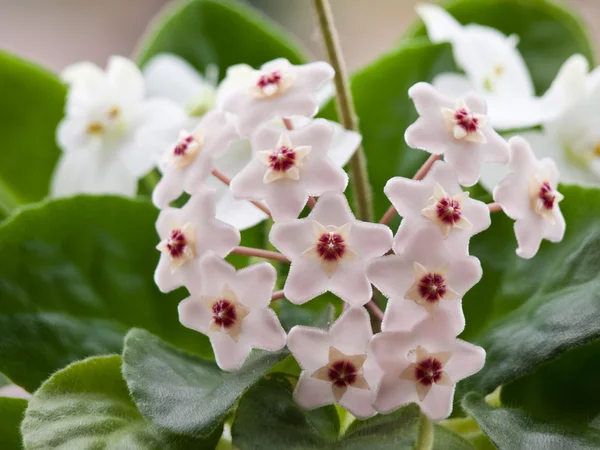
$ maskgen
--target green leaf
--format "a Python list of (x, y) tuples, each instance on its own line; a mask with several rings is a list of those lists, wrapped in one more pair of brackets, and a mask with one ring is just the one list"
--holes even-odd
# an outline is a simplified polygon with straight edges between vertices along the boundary
[(61, 152), (54, 141), (56, 128), (63, 115), (66, 90), (63, 84), (52, 74), (40, 67), (10, 54), (0, 51), (0, 97), (2, 101), (0, 112), (0, 134), (2, 138), (2, 150), (0, 150), (0, 216), (7, 215), (21, 205), (40, 200), (47, 195), (52, 172)]
[(286, 350), (275, 352), (254, 351), (242, 367), (234, 372), (223, 372), (214, 363), (176, 349), (144, 330), (137, 329), (132, 331), (126, 336), (123, 357), (123, 373), (133, 397), (141, 412), (154, 423), (180, 434), (196, 436), (206, 436), (221, 424), (244, 391), (254, 384), (276, 364), (290, 353)]
[(26, 408), (28, 404), (27, 400), (19, 398), (14, 398), (0, 397), (0, 448), (7, 450), (16, 450), (22, 448), (22, 442), (20, 430), (20, 425)]
[(288, 378), (273, 376), (258, 383), (243, 396), (238, 407), (232, 428), (233, 444), (242, 450), (258, 449), (263, 450), (277, 449), (310, 450), (325, 449), (334, 450), (401, 450), (405, 449), (463, 450), (474, 449), (469, 443), (450, 431), (429, 422), (421, 416), (418, 405), (412, 404), (394, 413), (386, 415), (379, 415), (365, 421), (355, 420), (350, 426), (343, 436), (339, 436), (340, 426), (337, 412), (333, 406), (328, 406), (311, 411), (306, 411), (294, 402), (292, 395), (292, 385)]
[(526, 376), (519, 378), (503, 387), (501, 391), (502, 404), (518, 407), (527, 413), (541, 419), (553, 422), (559, 422), (571, 426), (578, 426), (590, 423), (591, 418), (596, 429), (600, 418), (600, 384), (590, 379), (589, 375), (595, 372), (595, 361), (600, 361), (600, 339), (592, 343), (569, 351), (559, 358), (544, 365), (534, 372)]
[(43, 384), (30, 401), (21, 428), (25, 449), (52, 449), (56, 448), (85, 449), (143, 450), (150, 449), (163, 450), (195, 449), (202, 448), (210, 449), (215, 447), (223, 429), (218, 429), (204, 441), (175, 435), (147, 421), (140, 413), (131, 399), (121, 373), (121, 357), (116, 355), (91, 358), (77, 362), (56, 373)]
[[(451, 70), (455, 67), (448, 44), (434, 45), (421, 38), (387, 55), (356, 73), (351, 77), (351, 89), (363, 139), (362, 143), (368, 160), (369, 179), (373, 189), (374, 210), (377, 218), (381, 217), (390, 206), (390, 202), (384, 194), (383, 189), (388, 180), (395, 176), (412, 177), (430, 154), (409, 148), (404, 141), (404, 133), (407, 127), (415, 121), (418, 116), (412, 102), (409, 98), (407, 92), (410, 87), (420, 81), (431, 81), (435, 75), (441, 72)], [(321, 113), (322, 117), (337, 121), (334, 102), (329, 102)], [(398, 221), (397, 217), (391, 226), (397, 226)]]
[(182, 57), (202, 72), (211, 64), (216, 64), (221, 78), (225, 77), (225, 69), (235, 64), (244, 63), (257, 67), (268, 61), (278, 58), (286, 58), (293, 64), (305, 62), (303, 52), (296, 43), (283, 30), (257, 12), (240, 3), (227, 0), (191, 0), (175, 4), (164, 12), (150, 27), (140, 46), (138, 61), (142, 66), (152, 57), (160, 53), (173, 53)]
[(600, 337), (600, 305), (598, 294), (600, 287), (600, 190), (561, 185), (560, 190), (566, 197), (560, 206), (567, 224), (564, 240), (560, 244), (543, 243), (538, 254), (532, 260), (524, 260), (513, 254), (516, 247), (511, 221), (501, 213), (494, 214), (491, 228), (476, 236), (471, 242), (471, 253), (480, 258), (483, 268), (483, 278), (463, 299), (467, 327), (462, 337), (483, 346), (487, 351), (486, 364), (482, 371), (458, 384), (461, 392), (475, 390), (486, 393), (500, 385), (532, 371), (541, 364), (557, 357), (564, 352)]
[(494, 408), (486, 404), (483, 397), (476, 393), (470, 393), (464, 398), (462, 403), (463, 407), (478, 423), (482, 429), (498, 447), (501, 450), (530, 449), (559, 450), (590, 450), (600, 448), (600, 431), (595, 429), (583, 426), (575, 428), (570, 428), (536, 419), (517, 409), (505, 408)]
[[(581, 20), (575, 16), (566, 6), (561, 6), (559, 2), (548, 0), (453, 0), (441, 5), (462, 24), (474, 23), (498, 29), (506, 35), (516, 34), (519, 38), (518, 49), (521, 53), (527, 65), (538, 94), (543, 94), (549, 87), (563, 62), (574, 53), (582, 53), (594, 66), (595, 54), (590, 37)], [(420, 20), (403, 36), (407, 39), (417, 36), (426, 36), (426, 29)]]
[(180, 326), (178, 319), (177, 303), (184, 296), (181, 291), (166, 295), (160, 293), (153, 282), (153, 273), (160, 254), (155, 248), (158, 239), (153, 225), (159, 212), (148, 202), (114, 197), (81, 197), (51, 201), (25, 209), (0, 226), (0, 328), (3, 334), (0, 344), (0, 370), (17, 384), (32, 392), (52, 373), (69, 363), (93, 355), (120, 352), (123, 337), (131, 326), (144, 327), (180, 347), (208, 355), (212, 354), (206, 337)]
[(339, 298), (331, 294), (325, 294), (314, 299), (302, 305), (295, 305), (285, 298), (273, 305), (274, 309), (277, 313), (284, 329), (288, 332), (293, 326), (302, 325), (323, 328), (328, 328), (334, 322), (336, 315), (336, 307), (331, 303), (339, 304)]

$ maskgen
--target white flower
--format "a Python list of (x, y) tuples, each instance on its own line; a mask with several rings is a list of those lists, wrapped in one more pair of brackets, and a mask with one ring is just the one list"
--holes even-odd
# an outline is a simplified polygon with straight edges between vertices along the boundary
[(458, 249), (467, 248), (471, 236), (488, 228), (491, 223), (489, 209), (485, 203), (471, 199), (468, 192), (463, 192), (459, 184), (453, 169), (445, 162), (437, 161), (423, 180), (418, 181), (399, 177), (391, 178), (383, 190), (403, 219), (394, 240), (394, 252), (400, 253), (404, 245), (410, 241), (414, 233), (423, 227), (436, 228), (452, 247)]
[(409, 146), (427, 151), (433, 154), (444, 154), (446, 161), (455, 169), (460, 183), (469, 186), (475, 184), (478, 180), (483, 162), (498, 162), (503, 163), (508, 160), (508, 147), (504, 139), (496, 133), (486, 121), (486, 106), (480, 96), (472, 93), (463, 98), (453, 100), (441, 94), (429, 84), (421, 82), (409, 88), (409, 94), (420, 116), (405, 132), (405, 140)]
[(220, 257), (224, 257), (232, 251), (240, 242), (240, 234), (238, 230), (231, 226), (215, 219), (215, 206), (214, 191), (208, 188), (195, 192), (182, 209), (172, 208), (167, 208), (161, 211), (156, 223), (156, 228), (160, 237), (161, 241), (157, 247), (162, 253), (155, 274), (155, 281), (162, 292), (168, 292), (184, 285), (194, 294), (202, 289), (202, 280), (198, 277), (199, 263), (202, 256), (209, 251), (213, 251)]
[(202, 258), (199, 264), (197, 275), (202, 281), (202, 287), (198, 292), (183, 300), (179, 305), (179, 317), (182, 325), (207, 335), (210, 339), (218, 366), (225, 370), (234, 370), (240, 367), (249, 354), (252, 348), (258, 348), (273, 351), (283, 348), (286, 343), (286, 335), (275, 313), (269, 307), (277, 275), (275, 268), (267, 263), (255, 264), (236, 272), (235, 268), (211, 252)]
[(488, 106), (488, 116), (492, 125), (500, 130), (531, 127), (553, 118), (561, 104), (568, 98), (560, 89), (552, 88), (542, 97), (536, 97), (534, 87), (526, 65), (517, 48), (519, 39), (516, 35), (506, 36), (496, 29), (475, 24), (462, 25), (443, 9), (432, 4), (422, 4), (417, 7), (417, 12), (426, 25), (431, 42), (451, 42), (456, 64), (465, 71), (465, 75), (454, 73), (444, 73), (437, 76), (433, 82), (434, 86), (446, 95), (460, 96), (474, 90), (483, 95)]
[(378, 334), (372, 339), (371, 348), (379, 366), (384, 372), (373, 407), (379, 412), (388, 413), (408, 403), (415, 402), (420, 406), (424, 414), (434, 421), (442, 420), (451, 414), (455, 384), (461, 380), (481, 370), (485, 361), (485, 350), (457, 338), (451, 325), (441, 318), (432, 317), (419, 323), (410, 331), (401, 331), (385, 332)]
[(509, 143), (510, 151), (510, 159), (509, 166), (512, 172), (494, 189), (494, 199), (501, 205), (504, 212), (516, 221), (514, 228), (518, 244), (517, 255), (523, 258), (531, 258), (536, 254), (543, 238), (553, 242), (560, 242), (564, 235), (566, 224), (558, 204), (564, 197), (556, 190), (559, 176), (556, 165), (552, 159), (547, 158), (537, 161), (528, 143), (522, 138), (517, 136), (510, 139)]
[(365, 418), (375, 414), (372, 405), (375, 393), (375, 388), (380, 376), (380, 371), (369, 351), (369, 342), (373, 336), (368, 312), (362, 308), (348, 308), (327, 331), (311, 327), (295, 326), (289, 333), (287, 343), (288, 347), (302, 368), (301, 374), (293, 394), (295, 401), (306, 409), (314, 409), (325, 405), (337, 403), (359, 418)]
[(259, 129), (252, 137), (252, 146), (255, 153), (251, 162), (232, 179), (230, 187), (235, 199), (265, 200), (275, 221), (296, 219), (306, 204), (309, 195), (320, 195), (327, 191), (344, 192), (348, 179), (346, 173), (327, 156), (332, 141), (333, 129), (327, 121), (317, 119), (305, 127), (290, 131), (281, 130), (277, 127), (267, 125)]
[(169, 148), (163, 158), (160, 165), (163, 176), (153, 192), (153, 201), (158, 207), (163, 208), (176, 199), (184, 192), (192, 194), (203, 187), (204, 183), (211, 173), (214, 166), (214, 159), (226, 153), (231, 143), (238, 138), (234, 125), (223, 112), (211, 111), (204, 116), (191, 134), (184, 131), (180, 133), (178, 142)]
[(70, 85), (66, 108), (66, 115), (57, 128), (57, 141), (64, 152), (53, 176), (51, 191), (54, 196), (64, 196), (80, 193), (112, 193), (133, 196), (137, 193), (138, 180), (154, 166), (158, 158), (156, 153), (138, 143), (135, 135), (145, 127), (157, 134), (177, 130), (186, 116), (174, 103), (164, 99), (144, 100), (144, 82), (141, 74), (134, 64), (125, 58), (115, 56), (110, 58), (106, 72), (91, 63), (81, 63), (67, 68), (62, 76)]
[(315, 62), (298, 66), (291, 65), (286, 59), (277, 59), (263, 65), (260, 70), (254, 71), (253, 77), (237, 89), (229, 89), (226, 94), (218, 96), (218, 108), (234, 114), (238, 117), (238, 129), (241, 135), (248, 135), (260, 125), (277, 116), (286, 117), (297, 115), (311, 117), (317, 113), (319, 105), (317, 95), (317, 90), (333, 78), (334, 72), (331, 66), (324, 62)]
[(464, 328), (465, 321), (461, 306), (461, 300), (465, 293), (481, 279), (482, 269), (478, 259), (468, 255), (466, 249), (458, 250), (449, 250), (440, 234), (436, 229), (429, 227), (418, 230), (414, 233), (401, 254), (377, 258), (368, 265), (367, 272), (368, 277), (379, 290), (390, 299), (387, 306), (382, 324), (382, 331), (408, 331), (416, 324), (429, 317), (436, 321), (441, 320), (448, 321), (457, 336)]
[(356, 220), (349, 207), (346, 196), (329, 192), (320, 197), (316, 205), (307, 218), (274, 224), (269, 237), (274, 246), (291, 260), (291, 266), (284, 288), (286, 298), (297, 304), (302, 304), (329, 290), (351, 305), (362, 305), (369, 301), (372, 295), (372, 288), (366, 274), (366, 265), (371, 259), (382, 255), (389, 250), (392, 240), (391, 230), (386, 226)]
[[(215, 90), (216, 79), (206, 80), (190, 65), (180, 57), (170, 54), (163, 54), (155, 57), (145, 65), (144, 74), (149, 92), (153, 95), (169, 98), (187, 109), (191, 115), (186, 125), (191, 130), (198, 124), (198, 117), (214, 104), (215, 98), (222, 99), (234, 91), (254, 80), (255, 70), (243, 63), (229, 67), (225, 77)], [(266, 214), (246, 200), (238, 200), (234, 198), (229, 188), (217, 179), (209, 178), (206, 182), (216, 190), (217, 203), (216, 218), (232, 225), (241, 230), (252, 227), (267, 218)], [(215, 167), (230, 178), (234, 177), (252, 160), (252, 151), (249, 139), (245, 138), (233, 142), (225, 153), (214, 160)], [(333, 162), (342, 167), (346, 164), (360, 143), (361, 137), (358, 133), (346, 130), (335, 122), (328, 122), (335, 129), (328, 155)], [(154, 149), (161, 153), (177, 139), (177, 133), (164, 134), (157, 139), (157, 135), (154, 131), (147, 139), (144, 135), (143, 145)], [(328, 83), (316, 93), (321, 106), (331, 95), (331, 87)], [(298, 115), (290, 118), (295, 128), (306, 125), (311, 120)], [(279, 118), (271, 122), (284, 129), (283, 121)], [(212, 95), (203, 94), (212, 89)]]

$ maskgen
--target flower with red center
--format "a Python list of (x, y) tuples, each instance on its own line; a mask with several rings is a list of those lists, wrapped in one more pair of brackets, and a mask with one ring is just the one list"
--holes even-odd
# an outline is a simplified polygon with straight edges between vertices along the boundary
[(305, 408), (312, 409), (335, 403), (341, 405), (357, 417), (362, 418), (372, 416), (374, 412), (372, 405), (375, 393), (375, 388), (380, 378), (380, 369), (375, 363), (369, 350), (369, 343), (373, 335), (369, 316), (364, 308), (349, 308), (335, 321), (329, 330), (300, 326), (293, 327), (288, 336), (288, 347), (302, 368), (301, 374), (293, 394), (295, 401)]
[(289, 137), (286, 133), (281, 133), (274, 150), (259, 151), (258, 156), (262, 163), (268, 167), (263, 178), (263, 183), (269, 183), (283, 178), (287, 178), (297, 181), (300, 177), (300, 168), (311, 151), (311, 146), (302, 146), (294, 147)]
[(491, 223), (489, 209), (485, 203), (469, 198), (469, 193), (462, 191), (453, 168), (445, 162), (437, 161), (422, 181), (398, 177), (392, 178), (386, 185), (384, 191), (398, 212), (403, 218), (394, 242), (394, 251), (399, 254), (411, 239), (414, 233), (422, 228), (437, 228), (444, 238), (448, 247), (461, 253), (468, 248), (470, 237), (489, 227)]
[(429, 317), (435, 317), (443, 311), (445, 320), (451, 320), (458, 334), (464, 327), (465, 321), (461, 306), (461, 299), (470, 288), (480, 280), (482, 273), (481, 266), (477, 258), (468, 255), (466, 250), (449, 249), (445, 244), (443, 238), (435, 228), (422, 228), (413, 235), (401, 254), (385, 256), (374, 259), (367, 268), (367, 275), (371, 281), (389, 300), (382, 323), (382, 331), (409, 330), (416, 324)]
[(200, 261), (196, 275), (202, 282), (199, 290), (181, 302), (178, 309), (180, 322), (185, 326), (208, 336), (214, 351), (217, 363), (223, 370), (234, 370), (240, 367), (254, 348), (275, 351), (285, 347), (286, 335), (276, 315), (269, 307), (277, 275), (274, 267), (267, 263), (254, 264), (236, 272), (235, 268), (214, 253), (209, 251)]
[(474, 184), (478, 181), (483, 162), (505, 163), (508, 159), (508, 149), (506, 141), (491, 128), (486, 119), (486, 107), (482, 97), (474, 93), (467, 94), (463, 99), (454, 100), (441, 94), (432, 86), (426, 83), (418, 83), (409, 89), (409, 94), (420, 116), (418, 120), (407, 128), (405, 135), (405, 140), (409, 146), (427, 151), (433, 154), (444, 155), (445, 160), (455, 169), (460, 183), (469, 186)]
[(517, 254), (523, 258), (531, 258), (536, 254), (543, 238), (553, 242), (560, 242), (564, 235), (566, 224), (558, 204), (564, 198), (556, 189), (559, 175), (556, 165), (552, 159), (548, 158), (537, 160), (527, 141), (517, 136), (509, 140), (510, 154), (509, 168), (512, 172), (494, 189), (494, 199), (501, 205), (504, 212), (516, 221), (514, 228), (518, 243)]
[(485, 361), (485, 351), (481, 348), (456, 338), (457, 332), (450, 319), (445, 317), (446, 312), (439, 311), (440, 317), (432, 316), (418, 323), (412, 330), (382, 332), (373, 337), (370, 348), (383, 374), (373, 406), (378, 412), (387, 413), (412, 402), (418, 403), (424, 413), (432, 420), (437, 421), (448, 417), (452, 410), (453, 398), (455, 383), (481, 370)]
[(287, 117), (296, 116), (313, 117), (318, 111), (318, 103), (317, 92), (322, 86), (333, 78), (334, 72), (331, 66), (324, 62), (315, 62), (303, 65), (294, 66), (284, 59), (276, 59), (264, 65), (249, 78), (246, 83), (240, 83), (220, 92), (217, 98), (217, 106), (220, 110), (237, 115), (238, 129), (243, 136), (250, 136), (257, 127), (276, 117)]
[(282, 133), (279, 127), (266, 125), (256, 131), (251, 140), (255, 156), (231, 181), (231, 191), (236, 199), (264, 200), (269, 208), (275, 221), (291, 220), (297, 218), (307, 202), (309, 195), (321, 195), (326, 192), (343, 192), (347, 184), (348, 178), (346, 173), (328, 157), (333, 135), (333, 127), (324, 119), (316, 119), (304, 127)]
[(157, 220), (156, 227), (161, 240), (157, 247), (162, 253), (155, 274), (155, 281), (161, 291), (168, 292), (182, 286), (186, 286), (191, 293), (198, 290), (201, 281), (197, 274), (199, 260), (206, 252), (211, 251), (224, 258), (240, 241), (240, 234), (238, 230), (222, 222), (215, 219), (215, 206), (214, 191), (206, 188), (195, 193), (181, 209), (173, 208), (167, 208), (162, 211)]
[[(154, 204), (161, 208), (167, 207), (169, 203), (177, 199), (184, 192), (192, 194), (203, 187), (214, 166), (214, 159), (223, 155), (228, 149), (230, 145), (238, 136), (232, 121), (225, 113), (214, 111), (205, 114), (192, 133), (181, 131), (177, 143), (169, 147), (159, 164), (159, 167), (163, 173), (162, 178), (156, 186), (152, 196)], [(145, 136), (141, 136), (141, 140), (146, 141)]]
[(372, 298), (372, 288), (366, 274), (366, 265), (370, 260), (387, 252), (391, 246), (392, 236), (391, 231), (386, 225), (369, 223), (356, 220), (349, 207), (346, 196), (329, 192), (321, 196), (310, 214), (306, 218), (273, 224), (269, 238), (274, 246), (290, 259), (291, 265), (284, 287), (285, 297), (295, 304), (302, 304), (329, 290), (351, 305), (363, 305)]

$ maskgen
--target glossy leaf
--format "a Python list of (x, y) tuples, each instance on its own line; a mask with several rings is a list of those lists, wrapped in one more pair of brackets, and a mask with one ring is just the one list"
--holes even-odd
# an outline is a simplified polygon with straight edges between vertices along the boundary
[(26, 408), (28, 404), (27, 400), (19, 398), (14, 398), (0, 397), (0, 448), (8, 450), (16, 450), (22, 448), (22, 442), (20, 430), (20, 425)]
[(224, 78), (227, 67), (244, 62), (256, 68), (268, 61), (278, 58), (286, 58), (295, 64), (304, 62), (305, 58), (301, 49), (284, 31), (262, 15), (238, 2), (227, 0), (190, 0), (172, 5), (163, 12), (150, 26), (140, 45), (138, 60), (141, 66), (158, 53), (173, 53), (182, 57), (203, 73), (210, 63), (219, 67), (219, 77)]
[(0, 150), (0, 216), (7, 215), (13, 210), (21, 205), (40, 200), (47, 195), (51, 176), (60, 153), (55, 140), (55, 130), (63, 115), (66, 90), (64, 86), (56, 76), (40, 67), (10, 54), (0, 51), (0, 97), (2, 101), (0, 112), (0, 134), (2, 138), (2, 146)]
[(123, 373), (133, 397), (141, 412), (151, 421), (161, 426), (181, 434), (196, 436), (206, 436), (221, 424), (244, 391), (254, 384), (276, 364), (290, 353), (286, 350), (275, 352), (254, 351), (244, 365), (236, 372), (225, 372), (219, 369), (214, 362), (205, 360), (177, 349), (144, 330), (137, 329), (132, 331), (126, 336), (123, 358)]
[(116, 197), (81, 197), (46, 202), (24, 210), (0, 226), (0, 328), (3, 334), (0, 343), (0, 370), (17, 384), (32, 392), (52, 373), (71, 362), (93, 355), (120, 352), (124, 335), (132, 326), (145, 327), (177, 346), (208, 355), (212, 354), (207, 340), (201, 335), (181, 326), (178, 320), (177, 303), (185, 295), (181, 291), (168, 295), (161, 294), (153, 283), (153, 274), (160, 253), (155, 249), (157, 238), (154, 225), (158, 212), (150, 203)]
[(600, 448), (600, 430), (582, 426), (575, 428), (570, 428), (536, 419), (517, 409), (505, 408), (494, 408), (486, 404), (482, 396), (476, 393), (471, 393), (464, 398), (462, 403), (463, 407), (479, 424), (482, 429), (497, 446), (501, 450), (528, 449), (561, 450), (590, 450)]
[[(577, 17), (565, 6), (561, 6), (559, 2), (548, 0), (451, 0), (441, 4), (462, 24), (474, 23), (498, 29), (506, 35), (516, 34), (519, 38), (518, 49), (521, 53), (527, 65), (538, 94), (542, 94), (547, 90), (563, 62), (574, 53), (581, 53), (593, 64), (595, 59), (590, 37), (581, 20)], [(405, 39), (427, 35), (425, 28), (420, 21), (404, 35)]]
[(460, 391), (477, 390), (486, 393), (500, 385), (532, 371), (540, 365), (557, 357), (564, 352), (600, 337), (600, 303), (597, 298), (600, 287), (600, 259), (597, 252), (600, 247), (600, 190), (563, 185), (560, 190), (566, 197), (560, 204), (567, 224), (567, 230), (563, 241), (558, 244), (544, 242), (538, 254), (532, 260), (523, 260), (514, 254), (516, 244), (512, 228), (513, 222), (500, 213), (494, 215), (491, 228), (477, 236), (471, 241), (471, 253), (480, 258), (483, 268), (483, 278), (466, 296), (463, 301), (467, 324), (463, 337), (484, 347), (487, 353), (486, 364), (482, 371), (459, 384)]
[(273, 376), (258, 383), (243, 396), (238, 407), (232, 428), (233, 444), (242, 450), (258, 449), (262, 450), (279, 449), (309, 450), (326, 449), (357, 450), (361, 449), (378, 450), (428, 449), (441, 450), (464, 450), (473, 448), (468, 442), (450, 431), (426, 421), (421, 415), (418, 406), (413, 404), (389, 415), (379, 415), (363, 421), (355, 420), (346, 431), (343, 436), (339, 436), (340, 425), (337, 413), (333, 406), (328, 406), (307, 412), (292, 400), (292, 385), (289, 378)]
[[(441, 72), (451, 70), (455, 67), (448, 44), (434, 45), (422, 39), (414, 41), (398, 50), (384, 56), (372, 64), (354, 74), (351, 79), (351, 87), (360, 128), (363, 138), (362, 142), (368, 162), (369, 179), (372, 186), (375, 215), (379, 219), (391, 205), (384, 193), (383, 189), (388, 180), (395, 176), (412, 177), (429, 155), (425, 152), (409, 148), (404, 141), (404, 133), (407, 127), (415, 121), (418, 116), (412, 102), (409, 98), (407, 92), (412, 85), (420, 81), (431, 81), (435, 75)], [(329, 102), (320, 115), (331, 120), (337, 120), (334, 102)], [(393, 225), (399, 224), (397, 218)]]
[(27, 449), (41, 449), (70, 448), (74, 449), (97, 448), (116, 450), (125, 449), (177, 450), (182, 449), (214, 448), (219, 440), (222, 429), (218, 429), (205, 440), (194, 439), (175, 435), (154, 425), (142, 416), (131, 399), (121, 373), (121, 357), (117, 355), (96, 357), (75, 363), (56, 373), (43, 384), (30, 401), (22, 425), (23, 441)]

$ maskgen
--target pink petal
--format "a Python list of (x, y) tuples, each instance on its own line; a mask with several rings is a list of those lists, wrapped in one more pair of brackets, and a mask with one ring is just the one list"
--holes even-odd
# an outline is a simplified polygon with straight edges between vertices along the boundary
[(241, 339), (236, 343), (227, 333), (215, 332), (210, 334), (210, 339), (215, 355), (216, 362), (221, 369), (231, 371), (238, 369), (246, 359), (250, 353), (251, 349), (250, 345), (243, 339)]
[(443, 154), (446, 150), (445, 146), (439, 144), (449, 140), (450, 135), (443, 122), (440, 115), (440, 120), (430, 120), (429, 118), (421, 117), (414, 123), (407, 128), (404, 137), (406, 142), (410, 147), (423, 150), (433, 154)]
[(480, 371), (484, 366), (486, 354), (484, 349), (459, 339), (456, 339), (452, 356), (445, 367), (445, 370), (453, 381), (457, 382)]
[(411, 217), (420, 217), (421, 211), (425, 206), (432, 195), (434, 188), (433, 177), (429, 175), (436, 168), (437, 162), (432, 168), (429, 174), (423, 180), (419, 181), (401, 177), (395, 177), (388, 180), (384, 189), (385, 194), (390, 200), (402, 218)]
[(183, 192), (183, 188), (179, 180), (179, 174), (172, 170), (164, 171), (162, 178), (155, 187), (152, 194), (152, 201), (157, 207), (163, 209), (168, 207), (169, 203), (178, 198)]
[(487, 144), (481, 144), (466, 142), (465, 145), (451, 147), (445, 154), (445, 159), (456, 171), (460, 184), (467, 186), (472, 186), (478, 181), (483, 161), (483, 147)]
[(331, 387), (331, 383), (316, 379), (311, 377), (309, 373), (303, 372), (297, 384), (293, 394), (295, 401), (304, 408), (311, 410), (323, 406), (335, 403)]
[(272, 183), (271, 189), (266, 189), (264, 198), (271, 211), (272, 215), (274, 221), (279, 221), (292, 220), (297, 218), (306, 204), (308, 197), (304, 188), (299, 182), (287, 179), (281, 179)]
[(424, 400), (420, 404), (423, 413), (432, 421), (438, 421), (446, 418), (450, 415), (452, 411), (454, 391), (454, 387), (438, 385), (434, 384)]
[(161, 255), (161, 256), (154, 275), (154, 280), (161, 292), (166, 293), (185, 285), (189, 291), (193, 293), (198, 291), (201, 285), (200, 278), (198, 274), (198, 260), (190, 260), (173, 271), (169, 259), (168, 255)]
[(213, 252), (209, 252), (201, 258), (198, 272), (198, 276), (203, 280), (201, 294), (210, 297), (220, 297), (224, 286), (228, 285), (233, 289), (237, 297), (238, 293), (231, 284), (236, 274), (235, 268), (230, 264), (225, 261)]
[(308, 259), (304, 257), (301, 257), (292, 262), (286, 282), (284, 287), (285, 297), (293, 303), (298, 304), (302, 304), (320, 295), (328, 290), (329, 279), (318, 261)]
[(378, 412), (386, 414), (395, 410), (406, 404), (418, 401), (415, 385), (413, 382), (399, 379), (399, 373), (385, 375), (380, 384), (373, 406)]
[(487, 140), (486, 144), (482, 145), (481, 150), (483, 153), (483, 160), (489, 163), (500, 163), (504, 164), (508, 162), (509, 156), (508, 144), (505, 139), (501, 136), (488, 125), (482, 131)]
[(419, 115), (441, 115), (440, 111), (442, 107), (453, 108), (454, 104), (452, 100), (439, 92), (431, 85), (423, 82), (419, 82), (411, 87), (408, 92), (409, 97), (412, 99)]
[(369, 315), (365, 309), (361, 307), (352, 307), (345, 310), (342, 314), (330, 328), (331, 345), (343, 353), (349, 355), (355, 355), (365, 353), (367, 350), (369, 342), (373, 335)]
[(386, 373), (393, 373), (397, 377), (410, 364), (408, 352), (414, 349), (410, 347), (413, 345), (410, 333), (406, 332), (391, 331), (391, 332), (386, 331), (375, 335), (371, 342), (371, 350), (380, 368)]
[[(382, 323), (382, 331), (409, 331), (417, 324), (430, 317), (434, 322), (437, 320), (442, 320), (451, 322), (455, 331), (457, 334), (463, 331), (465, 326), (465, 319), (462, 310), (462, 305), (460, 300), (440, 301), (438, 308), (431, 316), (423, 306), (417, 304), (413, 301), (402, 298), (393, 298), (388, 303)], [(438, 317), (438, 311), (442, 314)]]
[(414, 279), (413, 273), (412, 262), (403, 256), (391, 255), (374, 259), (369, 265), (367, 271), (368, 277), (375, 286), (387, 297), (403, 298), (406, 292), (412, 284)]
[(334, 77), (335, 72), (331, 66), (325, 62), (320, 61), (298, 66), (295, 68), (299, 84), (309, 87), (316, 92), (316, 90)]
[(253, 309), (250, 314), (243, 319), (242, 331), (245, 340), (250, 346), (273, 351), (279, 350), (286, 345), (286, 335), (274, 311), (269, 308)]
[(462, 296), (477, 283), (478, 283), (482, 276), (482, 270), (480, 262), (477, 258), (473, 256), (466, 257), (468, 258), (452, 261), (447, 277), (448, 279), (448, 283), (458, 294)]
[(372, 288), (366, 274), (366, 264), (364, 260), (342, 262), (338, 267), (337, 271), (331, 279), (329, 287), (330, 291), (352, 306), (361, 306), (368, 302), (372, 296)]
[(391, 248), (393, 237), (392, 231), (385, 225), (359, 221), (355, 221), (352, 226), (352, 230), (349, 240), (349, 244), (352, 249), (359, 254), (362, 259), (370, 259), (384, 254)]
[(544, 235), (545, 239), (546, 239), (552, 242), (558, 242), (562, 241), (565, 232), (566, 226), (565, 220), (562, 213), (559, 208), (555, 208), (553, 212), (554, 223), (546, 223), (546, 226)]
[(203, 303), (199, 297), (188, 297), (180, 302), (178, 306), (179, 318), (179, 322), (186, 327), (207, 335), (209, 325), (212, 319), (212, 315), (210, 311)]
[(244, 305), (250, 308), (265, 308), (269, 306), (273, 290), (275, 286), (277, 275), (275, 268), (269, 263), (264, 262), (262, 263), (254, 264), (243, 269), (238, 272), (233, 283), (238, 300)]
[(328, 363), (329, 348), (332, 344), (331, 338), (328, 332), (317, 328), (302, 326), (295, 326), (290, 331), (287, 338), (287, 345), (290, 351), (293, 353), (294, 357), (305, 371), (311, 373)]
[(267, 186), (263, 180), (264, 175), (267, 169), (265, 165), (256, 159), (254, 159), (246, 165), (231, 181), (230, 186), (231, 191), (236, 199), (243, 199), (260, 200), (264, 198), (267, 190)]
[(360, 419), (364, 419), (372, 416), (376, 414), (376, 411), (374, 410), (372, 405), (374, 396), (374, 391), (349, 387), (345, 394), (340, 400), (339, 404), (351, 413), (351, 414)]
[[(307, 146), (312, 146), (310, 158), (322, 159), (326, 156), (332, 144), (334, 129), (332, 124), (324, 119), (314, 119), (304, 126), (288, 133), (294, 147)], [(276, 140), (281, 132), (280, 128)]]
[[(303, 219), (294, 221), (275, 223), (272, 227), (269, 236), (270, 242), (281, 252), (289, 258), (296, 258), (309, 248), (315, 245), (315, 239), (311, 219)], [(319, 208), (320, 200), (314, 210)]]
[(537, 162), (534, 154), (528, 142), (523, 138), (519, 136), (513, 136), (508, 142), (510, 150), (510, 159), (509, 166), (512, 171), (517, 172), (525, 171), (529, 168), (535, 166)]
[(326, 226), (331, 225), (338, 227), (355, 220), (354, 216), (349, 206), (346, 198), (343, 194), (335, 193), (324, 193), (319, 199), (313, 210), (309, 216), (309, 221), (315, 220)]
[(515, 222), (514, 229), (518, 244), (516, 252), (519, 257), (526, 259), (530, 259), (537, 253), (544, 235), (545, 219), (541, 217), (532, 217), (533, 220), (520, 219)]
[(348, 176), (344, 170), (332, 162), (329, 158), (325, 158), (316, 160), (312, 158), (301, 169), (301, 173), (300, 177), (309, 195), (319, 196), (328, 191), (335, 192), (344, 192), (348, 183)]
[(505, 214), (514, 219), (531, 218), (533, 213), (530, 206), (530, 201), (528, 193), (528, 186), (529, 180), (520, 174), (513, 173), (504, 178), (494, 190), (493, 196), (494, 200), (500, 204)]

